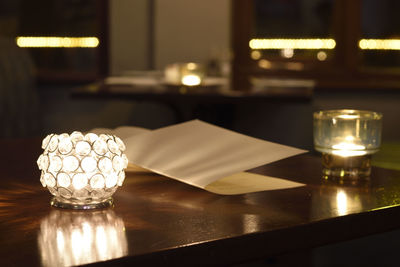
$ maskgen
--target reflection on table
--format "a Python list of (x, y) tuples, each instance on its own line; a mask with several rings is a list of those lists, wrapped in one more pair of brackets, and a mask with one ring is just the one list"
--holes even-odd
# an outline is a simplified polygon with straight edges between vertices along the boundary
[(128, 247), (124, 223), (122, 219), (115, 215), (113, 209), (106, 209), (95, 211), (74, 211), (54, 210), (46, 217), (42, 219), (38, 236), (38, 243), (42, 264), (44, 266), (65, 266), (78, 265), (124, 257), (128, 252)]

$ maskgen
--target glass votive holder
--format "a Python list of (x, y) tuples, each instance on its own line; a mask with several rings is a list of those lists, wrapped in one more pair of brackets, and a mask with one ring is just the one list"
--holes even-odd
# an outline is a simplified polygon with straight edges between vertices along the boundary
[(84, 135), (80, 132), (76, 131), (69, 135), (65, 133), (60, 135), (55, 134), (51, 134), (44, 138), (42, 145), (44, 151), (39, 157), (37, 161), (38, 166), (41, 171), (41, 175), (40, 180), (43, 186), (47, 188), (54, 197), (51, 201), (51, 205), (59, 208), (80, 209), (89, 209), (104, 208), (112, 205), (113, 201), (111, 197), (120, 185), (121, 186), (125, 178), (125, 170), (128, 164), (128, 159), (124, 153), (125, 145), (121, 139), (112, 135), (88, 133)]
[(378, 151), (381, 143), (382, 114), (377, 112), (358, 110), (343, 109), (339, 110), (328, 110), (315, 112), (313, 115), (313, 120), (314, 146), (316, 150), (322, 153), (322, 170), (324, 179), (334, 178), (353, 180), (368, 179), (371, 172), (371, 155)]
[(205, 76), (205, 69), (204, 65), (197, 63), (190, 62), (188, 63), (177, 63), (168, 65), (165, 69), (164, 74), (166, 83), (170, 85), (181, 86), (199, 86), (202, 82)]

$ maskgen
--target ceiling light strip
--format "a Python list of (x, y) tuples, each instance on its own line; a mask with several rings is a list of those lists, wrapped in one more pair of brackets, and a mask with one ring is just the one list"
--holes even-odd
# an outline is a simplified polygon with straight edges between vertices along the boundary
[(99, 39), (96, 37), (34, 37), (28, 36), (30, 37), (25, 37), (21, 36), (16, 38), (16, 42), (19, 47), (32, 47), (55, 48), (60, 48), (58, 47), (67, 48), (74, 48), (78, 47), (83, 48), (96, 48), (99, 44)]
[(363, 50), (400, 50), (400, 39), (361, 39), (359, 42), (359, 48)]
[(252, 39), (249, 43), (250, 49), (334, 49), (336, 45), (335, 39)]

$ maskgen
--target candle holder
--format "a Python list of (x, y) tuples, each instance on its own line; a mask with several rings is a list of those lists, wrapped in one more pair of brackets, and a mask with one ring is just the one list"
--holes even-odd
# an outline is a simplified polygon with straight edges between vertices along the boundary
[(175, 86), (184, 86), (193, 87), (201, 85), (202, 82), (205, 76), (205, 67), (201, 64), (191, 62), (189, 63), (177, 63), (168, 65), (165, 69), (165, 80), (167, 84)]
[(322, 153), (322, 170), (324, 178), (352, 180), (368, 179), (371, 172), (371, 156), (379, 150), (381, 140), (382, 114), (376, 112), (370, 111), (352, 110), (345, 109), (341, 110), (334, 110), (318, 111), (313, 114), (314, 126), (314, 146), (316, 150)]
[(52, 134), (48, 135), (42, 142), (42, 147), (45, 151), (39, 157), (37, 161), (38, 166), (41, 171), (41, 175), (40, 180), (43, 186), (47, 188), (54, 197), (51, 201), (51, 205), (59, 208), (82, 209), (89, 209), (104, 208), (113, 205), (112, 195), (123, 182), (125, 178), (125, 170), (128, 164), (128, 160), (124, 152), (125, 146), (121, 139), (115, 136), (102, 134), (98, 136), (92, 132), (85, 135), (76, 131), (69, 135), (65, 133), (60, 135)]

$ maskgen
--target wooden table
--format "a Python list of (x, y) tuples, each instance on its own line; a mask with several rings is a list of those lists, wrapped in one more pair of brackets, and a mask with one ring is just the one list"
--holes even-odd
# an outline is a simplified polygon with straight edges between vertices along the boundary
[(216, 195), (167, 178), (148, 173), (129, 173), (123, 186), (114, 194), (115, 208), (103, 210), (80, 212), (56, 209), (49, 205), (50, 193), (40, 185), (36, 159), (41, 152), (39, 139), (0, 140), (2, 151), (0, 158), (1, 173), (0, 200), (0, 266), (35, 266), (46, 265), (92, 263), (114, 266), (138, 264), (137, 266), (209, 264), (236, 264), (309, 249), (317, 246), (396, 229), (400, 226), (400, 193), (400, 173), (374, 167), (370, 183), (349, 186), (325, 182), (321, 178), (320, 158), (308, 153), (251, 170), (257, 173), (286, 178), (308, 184), (298, 188), (231, 196)]
[(158, 85), (156, 86), (138, 86), (126, 84), (106, 84), (103, 80), (89, 85), (74, 88), (71, 92), (71, 97), (75, 99), (106, 100), (114, 99), (136, 101), (146, 101), (166, 105), (173, 113), (178, 123), (197, 118), (227, 128), (232, 128), (236, 106), (244, 104), (287, 103), (307, 103), (311, 101), (314, 87), (279, 87), (269, 88), (265, 90), (257, 90), (239, 91), (231, 90), (225, 86), (211, 86), (207, 87), (201, 86), (194, 87)]
[(156, 86), (138, 86), (131, 84), (107, 84), (103, 80), (86, 86), (77, 87), (72, 90), (72, 96), (80, 98), (103, 98), (108, 99), (112, 98), (123, 99), (146, 100), (169, 102), (179, 102), (183, 101), (187, 102), (208, 103), (231, 103), (254, 102), (277, 101), (281, 100), (290, 101), (310, 101), (312, 97), (314, 88), (302, 86), (296, 87), (273, 87), (263, 90), (234, 91), (225, 86), (197, 86), (193, 87), (183, 86), (169, 86), (161, 84)]

